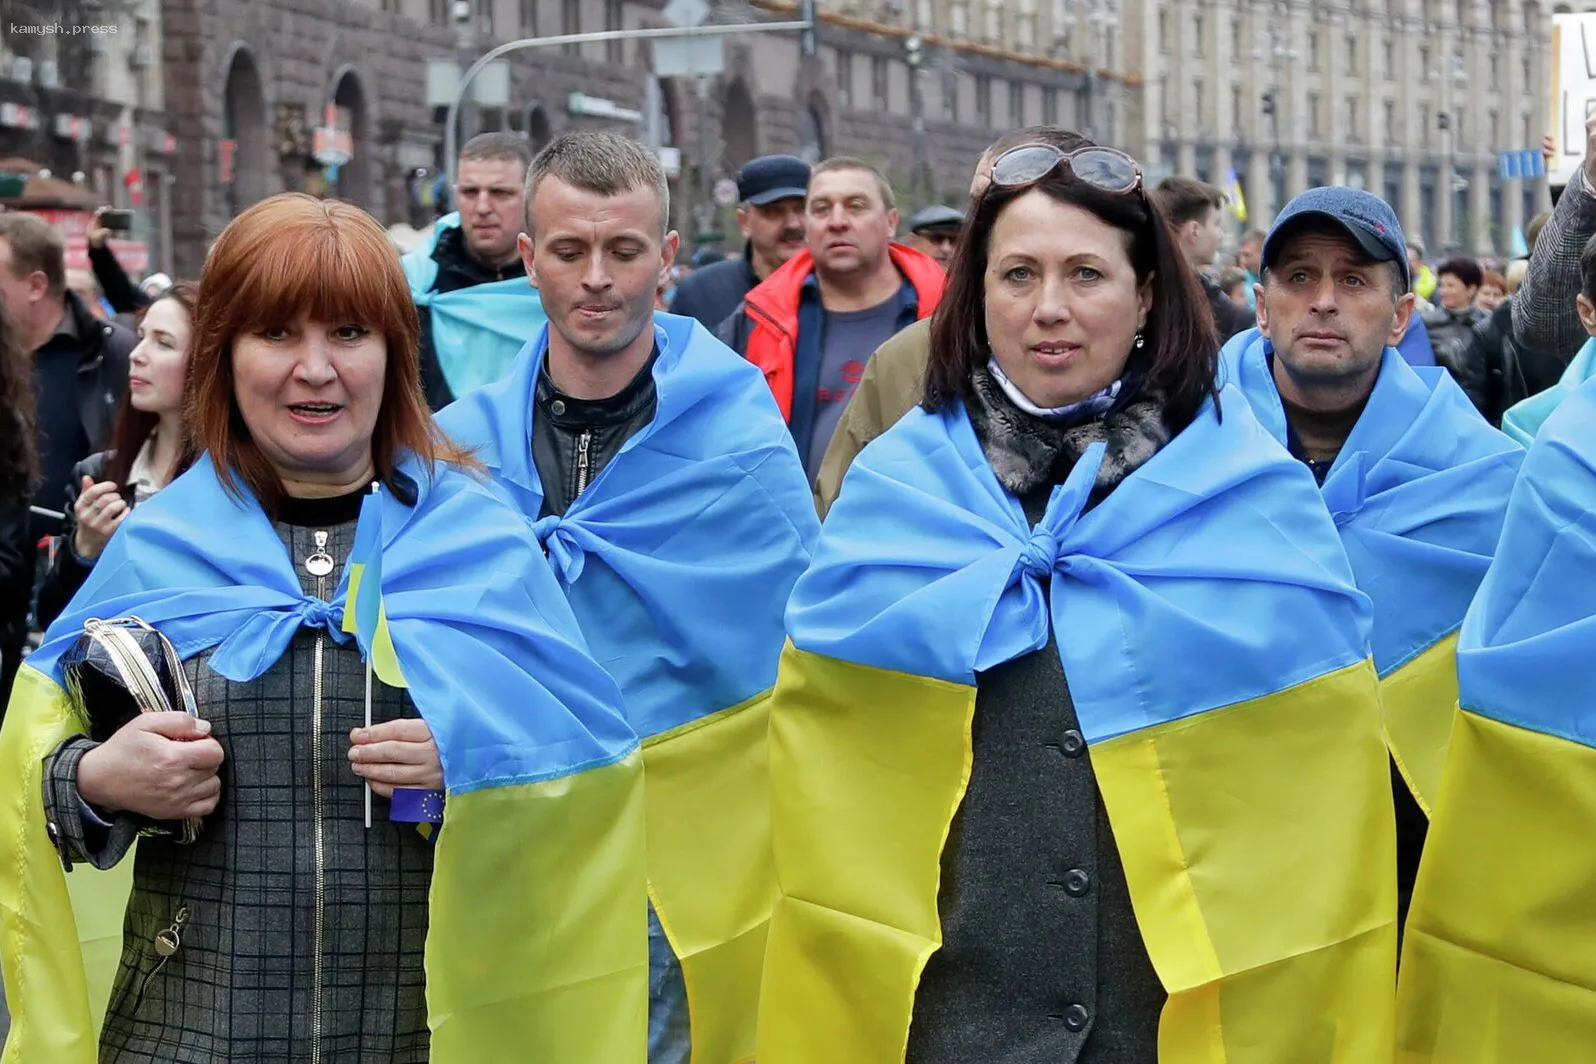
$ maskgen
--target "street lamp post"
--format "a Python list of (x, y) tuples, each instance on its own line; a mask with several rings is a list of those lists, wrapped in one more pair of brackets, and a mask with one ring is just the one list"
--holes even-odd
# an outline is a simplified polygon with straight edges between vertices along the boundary
[(912, 186), (916, 202), (929, 203), (932, 197), (926, 146), (926, 120), (924, 112), (923, 87), (921, 78), (924, 59), (924, 42), (917, 32), (905, 40), (906, 63), (909, 69), (909, 84), (914, 155), (914, 174)]
[(574, 44), (597, 43), (615, 40), (650, 40), (724, 36), (752, 32), (806, 31), (811, 28), (811, 22), (800, 20), (748, 25), (723, 25), (598, 31), (521, 39), (499, 45), (478, 58), (463, 74), (447, 114), (445, 133), (445, 166), (450, 186), (455, 182), (457, 143), (456, 125), (461, 107), (472, 81), (493, 61), (517, 51)]

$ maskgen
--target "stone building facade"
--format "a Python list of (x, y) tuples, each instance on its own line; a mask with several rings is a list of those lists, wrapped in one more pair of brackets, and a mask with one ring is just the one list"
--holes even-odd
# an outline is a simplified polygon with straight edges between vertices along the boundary
[[(612, 127), (679, 150), (683, 165), (675, 181), (674, 221), (690, 234), (714, 182), (757, 154), (786, 151), (810, 155), (855, 154), (884, 166), (900, 189), (906, 211), (934, 199), (960, 203), (975, 160), (997, 133), (1014, 125), (1047, 121), (1081, 125), (1090, 114), (1110, 141), (1125, 114), (1126, 98), (1118, 81), (1067, 57), (1064, 40), (1042, 48), (1018, 47), (1041, 32), (1024, 19), (975, 19), (966, 0), (943, 0), (908, 11), (896, 0), (868, 4), (822, 0), (820, 27), (809, 50), (795, 33), (750, 33), (728, 38), (726, 70), (699, 87), (695, 79), (653, 78), (651, 44), (634, 40), (528, 50), (511, 57), (511, 106), (469, 111), (460, 134), (495, 128), (522, 132), (536, 145), (572, 126)], [(282, 189), (324, 190), (369, 208), (384, 221), (421, 223), (418, 173), (442, 165), (443, 115), (426, 103), (427, 60), (480, 55), (497, 42), (524, 37), (665, 25), (660, 0), (197, 0), (164, 0), (164, 53), (179, 196), (175, 211), (178, 272), (197, 273), (207, 244), (238, 209)], [(765, 22), (793, 19), (797, 6), (789, 0), (721, 0), (711, 21)], [(330, 119), (352, 148), (350, 160), (332, 171), (311, 160), (316, 130)], [(578, 105), (573, 95), (605, 103), (606, 111)], [(988, 13), (1009, 8), (992, 0)]]
[(1254, 224), (1265, 224), (1284, 200), (1312, 184), (1343, 183), (1364, 187), (1392, 202), (1409, 233), (1423, 239), (1430, 254), (1453, 248), (1477, 254), (1507, 252), (1512, 232), (1549, 203), (1545, 180), (1500, 177), (1497, 152), (1537, 149), (1548, 130), (1550, 9), (1534, 0), (1178, 0), (1134, 0), (1126, 13), (1129, 69), (1147, 84), (1127, 133), (1129, 149), (1152, 165), (1225, 185), (1232, 170), (1241, 182)]

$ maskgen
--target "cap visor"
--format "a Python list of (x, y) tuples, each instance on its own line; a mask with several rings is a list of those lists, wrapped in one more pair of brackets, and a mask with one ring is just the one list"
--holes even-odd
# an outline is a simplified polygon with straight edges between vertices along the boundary
[(807, 189), (795, 187), (786, 187), (764, 191), (748, 197), (746, 202), (758, 206), (766, 205), (781, 200), (794, 198), (803, 199), (807, 197)]
[(1372, 233), (1340, 216), (1322, 211), (1305, 211), (1291, 217), (1271, 235), (1265, 248), (1265, 264), (1272, 266), (1282, 250), (1281, 245), (1292, 235), (1304, 228), (1332, 227), (1348, 235), (1373, 262), (1399, 262), (1406, 273), (1407, 264), (1404, 259), (1393, 252), (1392, 248)]

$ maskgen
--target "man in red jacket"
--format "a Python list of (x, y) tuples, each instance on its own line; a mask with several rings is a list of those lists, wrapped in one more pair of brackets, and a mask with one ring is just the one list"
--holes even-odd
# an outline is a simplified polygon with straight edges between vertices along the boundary
[(718, 329), (721, 339), (763, 370), (813, 479), (832, 434), (872, 352), (901, 329), (931, 314), (943, 291), (944, 271), (933, 259), (891, 239), (899, 221), (892, 189), (881, 171), (858, 159), (839, 157), (820, 163), (812, 172), (805, 208), (806, 247), (747, 294), (741, 306)]

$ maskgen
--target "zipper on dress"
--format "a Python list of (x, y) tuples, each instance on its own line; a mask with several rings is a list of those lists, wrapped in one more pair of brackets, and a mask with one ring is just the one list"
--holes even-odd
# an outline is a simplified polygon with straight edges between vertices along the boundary
[[(323, 676), (326, 630), (318, 627), (313, 646), (312, 713), (314, 862), (313, 985), (310, 1064), (320, 1064), (323, 1021), (322, 997), (324, 980), (325, 886), (326, 874), (324, 844), (323, 745)], [(326, 600), (326, 577), (334, 570), (335, 562), (325, 550), (330, 536), (327, 531), (315, 531), (314, 536), (315, 551), (305, 560), (305, 568), (316, 580), (316, 597)]]
[(584, 430), (578, 438), (577, 445), (575, 496), (580, 496), (588, 487), (591, 476), (591, 450), (592, 430)]

